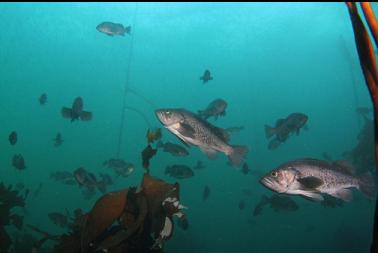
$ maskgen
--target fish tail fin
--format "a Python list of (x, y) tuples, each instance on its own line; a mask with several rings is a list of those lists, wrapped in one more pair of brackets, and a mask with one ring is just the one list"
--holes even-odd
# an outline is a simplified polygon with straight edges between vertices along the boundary
[(107, 187), (105, 180), (101, 180), (101, 181), (97, 183), (98, 190), (103, 193), (106, 193)]
[(92, 119), (92, 114), (91, 112), (83, 111), (82, 111), (80, 115), (80, 119), (84, 121), (88, 121)]
[(131, 26), (127, 26), (126, 28), (125, 26), (125, 32), (128, 34), (132, 33), (131, 32)]
[(268, 126), (270, 125), (265, 125), (265, 134), (266, 138), (268, 138), (272, 137), (275, 133), (275, 128)]
[(232, 146), (232, 150), (231, 152), (228, 156), (228, 158), (230, 162), (233, 166), (239, 167), (244, 159), (245, 156), (248, 152), (248, 148), (245, 146)]
[(157, 146), (155, 147), (159, 148), (163, 148), (164, 147), (164, 143), (160, 140), (157, 142)]
[(72, 118), (72, 110), (71, 108), (63, 107), (61, 111), (62, 116), (65, 118)]
[(373, 176), (370, 172), (367, 172), (359, 177), (358, 179), (359, 183), (359, 190), (369, 197), (371, 197), (374, 195), (375, 189), (375, 184)]

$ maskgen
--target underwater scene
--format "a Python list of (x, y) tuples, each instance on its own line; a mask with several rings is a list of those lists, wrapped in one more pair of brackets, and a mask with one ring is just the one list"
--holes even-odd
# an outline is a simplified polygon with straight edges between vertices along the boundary
[[(0, 3), (0, 67), (0, 115), (2, 119), (0, 131), (0, 253), (57, 252), (126, 252), (209, 253), (213, 252), (368, 253), (371, 247), (376, 194), (373, 107), (360, 65), (350, 18), (345, 3)], [(372, 2), (372, 8), (377, 11), (378, 5)]]

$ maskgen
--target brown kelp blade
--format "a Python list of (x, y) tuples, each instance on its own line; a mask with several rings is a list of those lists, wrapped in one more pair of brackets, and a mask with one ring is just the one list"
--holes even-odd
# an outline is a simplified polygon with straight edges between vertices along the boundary
[[(368, 74), (372, 75), (373, 81), (376, 85), (378, 81), (378, 74), (376, 68), (376, 62), (374, 50), (373, 46), (370, 40), (370, 37), (358, 13), (357, 7), (355, 3), (347, 2), (348, 9), (351, 19), (354, 32), (356, 45), (360, 61), (361, 67), (366, 80)], [(368, 86), (370, 90), (370, 83), (367, 82)]]
[(158, 211), (161, 207), (163, 201), (168, 197), (173, 197), (179, 200), (179, 183), (174, 184), (170, 184), (163, 181), (159, 179), (153, 177), (145, 173), (143, 178), (142, 185), (142, 190), (146, 197), (150, 212), (153, 213)]
[(376, 61), (373, 47), (368, 33), (358, 13), (356, 4), (351, 2), (346, 2), (348, 9), (351, 18), (355, 39), (357, 49), (360, 61), (361, 68), (363, 72), (365, 79), (367, 85), (373, 102), (374, 107), (375, 129), (375, 147), (376, 161), (378, 161), (378, 135), (377, 137), (378, 129), (378, 124), (376, 119), (378, 108), (378, 74), (376, 66)]
[(149, 169), (150, 161), (151, 158), (156, 155), (157, 151), (157, 149), (153, 149), (149, 143), (146, 148), (142, 151), (141, 156), (142, 154), (142, 164), (143, 168), (147, 169), (147, 170)]
[[(377, 118), (378, 106), (378, 75), (376, 65), (376, 60), (373, 47), (366, 29), (358, 13), (356, 4), (352, 2), (346, 2), (352, 23), (358, 55), (359, 55), (360, 65), (364, 75), (366, 84), (367, 84), (374, 107), (375, 138), (375, 150), (376, 166), (378, 163), (378, 122)], [(369, 26), (375, 40), (376, 46), (378, 46), (378, 26), (373, 12), (369, 4), (363, 3), (361, 6), (365, 14)], [(377, 196), (376, 204), (374, 225), (373, 236), (373, 240), (371, 248), (371, 252), (378, 252), (378, 198)]]
[(160, 140), (162, 136), (161, 131), (161, 130), (162, 129), (158, 128), (154, 130), (152, 130), (148, 129), (147, 132), (146, 136), (147, 140), (148, 145), (149, 144), (154, 142), (155, 141)]
[(114, 221), (118, 219), (121, 215), (123, 211), (126, 204), (127, 189), (121, 191), (108, 193), (102, 197), (97, 201), (92, 209), (89, 213), (86, 220), (82, 232), (81, 237), (81, 243), (82, 251), (85, 252), (87, 251), (91, 242), (92, 242), (108, 228), (112, 225)]
[(140, 232), (143, 230), (144, 221), (148, 211), (147, 202), (143, 194), (135, 192), (135, 188), (130, 188), (127, 195), (127, 202), (125, 207), (125, 211), (120, 218), (120, 223), (124, 229), (120, 229), (114, 234), (108, 236), (96, 247), (95, 251), (108, 250), (126, 241), (130, 236), (135, 235), (135, 233)]
[[(129, 219), (126, 223), (125, 221), (125, 217), (120, 218), (123, 221), (122, 224), (125, 229), (122, 229), (113, 235), (106, 238), (96, 249), (96, 251), (113, 248), (114, 246), (118, 245), (126, 240), (137, 232), (139, 231), (141, 232), (143, 228), (143, 223), (147, 214), (147, 204), (146, 200), (143, 195), (140, 195), (140, 197), (137, 202), (138, 207), (139, 211), (138, 215), (132, 219)], [(129, 202), (129, 197), (128, 199), (128, 204)]]
[[(165, 199), (169, 198), (175, 198), (178, 202), (180, 198), (179, 193), (180, 188), (178, 183), (172, 184), (167, 183), (159, 179), (153, 177), (146, 173), (145, 172), (142, 182), (142, 191), (146, 198), (149, 209), (149, 213), (150, 217), (153, 217), (153, 221), (151, 225), (151, 231), (155, 236), (160, 238), (159, 234), (160, 234), (165, 225), (166, 219), (171, 219), (171, 216), (177, 211), (177, 207), (173, 210), (168, 210), (162, 205)], [(173, 230), (173, 226), (171, 229), (168, 237), (172, 234)], [(160, 239), (155, 242), (159, 244)]]
[(360, 4), (365, 16), (367, 22), (371, 32), (375, 41), (375, 44), (378, 45), (378, 23), (376, 19), (373, 11), (369, 2), (361, 2)]

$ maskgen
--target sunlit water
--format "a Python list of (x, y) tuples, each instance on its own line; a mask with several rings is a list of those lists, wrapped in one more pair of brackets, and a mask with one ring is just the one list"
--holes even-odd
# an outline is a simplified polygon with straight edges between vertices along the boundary
[[(60, 170), (72, 171), (82, 166), (93, 172), (113, 172), (101, 166), (104, 161), (117, 155), (120, 137), (120, 157), (137, 165), (136, 170), (129, 178), (118, 178), (110, 190), (139, 185), (143, 172), (141, 165), (140, 153), (146, 145), (145, 135), (148, 127), (162, 127), (154, 115), (154, 109), (162, 107), (182, 107), (195, 112), (206, 107), (213, 100), (220, 97), (228, 102), (227, 115), (211, 122), (220, 127), (245, 126), (244, 130), (232, 135), (231, 143), (247, 145), (250, 150), (247, 161), (252, 171), (262, 174), (289, 160), (304, 157), (322, 158), (322, 153), (327, 152), (335, 159), (343, 159), (342, 153), (353, 148), (364, 122), (354, 109), (361, 106), (371, 107), (370, 100), (358, 62), (351, 23), (346, 7), (343, 3), (314, 4), (210, 3), (155, 4), (115, 3), (9, 4), (3, 2), (0, 6), (0, 86), (1, 144), (0, 169), (1, 181), (11, 185), (21, 181), (33, 191), (42, 182), (44, 187), (36, 198), (27, 198), (25, 224), (32, 224), (54, 234), (66, 232), (53, 224), (46, 215), (50, 212), (82, 208), (88, 212), (100, 194), (86, 201), (78, 188), (57, 183), (50, 179), (50, 173)], [(292, 197), (300, 207), (296, 212), (275, 212), (267, 206), (259, 216), (251, 215), (263, 194), (270, 196), (272, 192), (262, 186), (255, 174), (243, 175), (240, 170), (228, 166), (226, 157), (221, 153), (216, 160), (209, 160), (194, 146), (187, 157), (175, 157), (161, 151), (151, 161), (151, 174), (170, 182), (178, 181), (163, 174), (166, 166), (177, 163), (192, 166), (199, 160), (205, 161), (206, 168), (196, 172), (193, 178), (181, 180), (181, 202), (186, 205), (190, 226), (186, 232), (176, 227), (173, 238), (166, 243), (166, 252), (325, 252), (368, 252), (371, 240), (374, 203), (359, 192), (354, 192), (354, 200), (340, 208), (327, 208), (299, 197)], [(264, 130), (264, 124), (274, 125), (277, 119), (285, 117), (293, 112), (301, 112), (309, 115), (308, 130), (292, 136), (276, 150), (268, 150)], [(93, 121), (71, 123), (60, 115), (61, 106), (70, 106), (77, 95), (83, 97), (85, 109), (93, 113)], [(131, 35), (111, 37), (97, 31), (95, 26), (104, 21), (110, 21), (132, 26)], [(12, 155), (22, 153), (28, 169), (18, 172), (11, 165)], [(214, 79), (204, 85), (199, 79), (205, 69), (211, 70)], [(12, 130), (17, 130), (19, 140), (16, 146), (10, 146), (7, 137)], [(56, 149), (52, 140), (57, 132), (61, 132), (65, 143)], [(212, 189), (209, 200), (203, 202), (201, 194), (206, 184)], [(163, 130), (163, 140), (180, 143), (170, 132)], [(37, 99), (44, 91), (48, 96), (47, 105), (41, 106)], [(31, 233), (26, 227), (20, 232), (9, 226), (10, 234)], [(246, 208), (239, 211), (238, 204), (240, 200), (246, 200)], [(252, 196), (247, 196), (241, 191), (246, 188), (252, 190)], [(120, 136), (122, 110), (125, 110), (123, 128)], [(123, 106), (135, 108), (144, 115), (128, 109)]]

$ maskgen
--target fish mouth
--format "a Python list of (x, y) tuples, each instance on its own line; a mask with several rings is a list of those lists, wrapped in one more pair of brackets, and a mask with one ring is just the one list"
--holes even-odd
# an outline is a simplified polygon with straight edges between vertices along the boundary
[(160, 109), (156, 109), (158, 110), (155, 110), (155, 114), (159, 121), (164, 125), (165, 125), (165, 118), (163, 112), (164, 111)]
[(277, 181), (269, 177), (264, 177), (260, 179), (260, 183), (264, 185), (266, 187), (274, 192), (281, 193), (285, 193), (286, 191)]
[(175, 124), (174, 122), (170, 122), (170, 121), (166, 115), (165, 112), (168, 110), (162, 109), (157, 109), (156, 111), (155, 109), (155, 114), (158, 119), (160, 122), (164, 127), (169, 128), (170, 126)]
[(261, 178), (259, 182), (265, 186), (266, 187), (272, 190), (276, 191), (275, 187), (273, 187), (277, 184), (269, 178), (268, 177), (264, 177), (262, 178)]
[(260, 179), (259, 182), (265, 186), (267, 186), (271, 184), (271, 180), (267, 179), (269, 178), (264, 178), (264, 177)]

